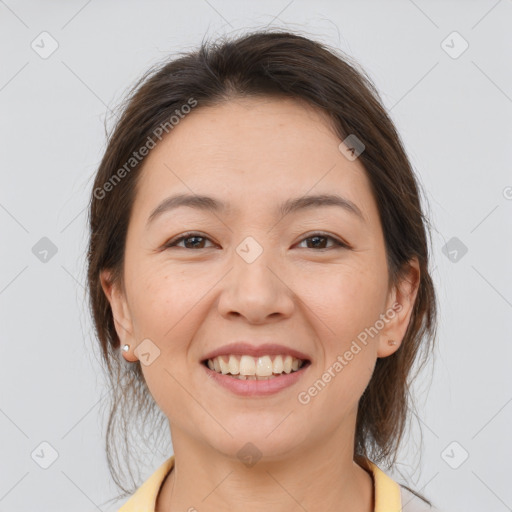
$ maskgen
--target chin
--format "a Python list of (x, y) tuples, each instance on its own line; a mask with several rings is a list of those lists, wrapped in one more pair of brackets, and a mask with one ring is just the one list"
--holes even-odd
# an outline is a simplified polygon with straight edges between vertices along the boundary
[(207, 440), (212, 448), (227, 457), (239, 460), (249, 466), (245, 461), (264, 459), (268, 461), (277, 460), (288, 455), (295, 450), (299, 453), (302, 449), (304, 441), (304, 434), (291, 428), (284, 424), (292, 418), (285, 419), (286, 413), (278, 418), (272, 417), (272, 421), (263, 423), (273, 425), (268, 428), (261, 428), (261, 415), (248, 417), (246, 421), (237, 418), (236, 425), (231, 426), (227, 424), (224, 425), (233, 437), (224, 431), (222, 437), (216, 436)]

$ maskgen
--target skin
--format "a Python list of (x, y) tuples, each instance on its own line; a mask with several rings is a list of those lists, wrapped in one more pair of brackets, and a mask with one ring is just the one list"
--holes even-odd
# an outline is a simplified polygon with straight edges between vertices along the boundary
[[(155, 509), (160, 512), (195, 509), (203, 511), (233, 510), (242, 503), (245, 511), (335, 511), (372, 512), (374, 505), (372, 476), (352, 460), (358, 402), (371, 377), (377, 358), (386, 357), (398, 349), (406, 331), (417, 292), (419, 273), (417, 261), (412, 259), (409, 275), (396, 286), (389, 286), (383, 232), (369, 181), (359, 160), (349, 161), (338, 149), (340, 141), (321, 112), (295, 100), (271, 98), (235, 99), (218, 106), (195, 109), (152, 150), (144, 163), (127, 235), (123, 287), (110, 281), (108, 270), (101, 274), (103, 289), (110, 302), (121, 344), (130, 344), (127, 361), (137, 361), (136, 346), (147, 337), (161, 351), (157, 359), (141, 368), (151, 393), (169, 421), (175, 456), (175, 467), (162, 486)], [(296, 384), (268, 397), (242, 398), (213, 383), (200, 363), (207, 351), (239, 339), (281, 343), (309, 354), (311, 366)], [(397, 302), (403, 307), (306, 406), (298, 402), (297, 395), (306, 389), (351, 346), (352, 341)], [(353, 201), (363, 213), (364, 220), (337, 206), (317, 207), (279, 217), (274, 215), (275, 206), (288, 198), (335, 192)], [(208, 194), (231, 204), (230, 210), (215, 213), (184, 207), (160, 215), (146, 228), (147, 217), (162, 200), (176, 193)], [(235, 249), (249, 235), (263, 247), (263, 253), (249, 265)], [(262, 458), (251, 468), (241, 463), (236, 453), (249, 441), (261, 452)], [(349, 244), (350, 248), (338, 247), (328, 238), (315, 245), (309, 237), (321, 230)], [(205, 238), (182, 241), (178, 247), (164, 248), (167, 241), (190, 230)], [(399, 343), (390, 347), (389, 338)]]

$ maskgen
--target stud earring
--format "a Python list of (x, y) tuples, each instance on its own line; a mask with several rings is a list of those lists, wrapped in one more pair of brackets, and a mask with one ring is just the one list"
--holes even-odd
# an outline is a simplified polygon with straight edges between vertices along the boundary
[(127, 352), (129, 351), (130, 346), (127, 344), (126, 344), (122, 347), (122, 351)]
[(388, 344), (391, 346), (393, 346), (397, 344), (397, 341), (395, 340), (388, 340)]

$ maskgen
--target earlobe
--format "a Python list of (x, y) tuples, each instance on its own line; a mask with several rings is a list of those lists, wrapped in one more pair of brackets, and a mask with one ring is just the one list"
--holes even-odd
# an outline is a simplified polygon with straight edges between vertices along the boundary
[(419, 263), (417, 257), (413, 257), (407, 265), (407, 271), (403, 273), (398, 283), (394, 286), (390, 295), (384, 315), (387, 317), (388, 321), (380, 333), (377, 351), (377, 358), (388, 357), (399, 349), (407, 331), (414, 307), (419, 287), (420, 277)]
[(114, 281), (112, 277), (112, 273), (108, 270), (102, 270), (100, 274), (100, 280), (102, 288), (110, 304), (111, 309), (117, 334), (120, 341), (120, 349), (127, 345), (130, 348), (122, 350), (124, 357), (129, 361), (135, 361), (138, 359), (134, 356), (133, 351), (136, 346), (134, 342), (131, 317), (127, 303), (124, 294), (121, 290), (119, 284)]

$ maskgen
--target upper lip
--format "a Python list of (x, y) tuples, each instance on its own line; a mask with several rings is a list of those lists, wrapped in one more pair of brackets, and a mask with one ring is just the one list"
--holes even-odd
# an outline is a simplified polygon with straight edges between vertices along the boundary
[(213, 359), (216, 357), (224, 355), (248, 355), (254, 357), (258, 357), (266, 355), (290, 355), (298, 359), (304, 360), (310, 360), (309, 356), (293, 348), (278, 344), (268, 343), (256, 344), (240, 341), (218, 347), (204, 356), (203, 360)]

